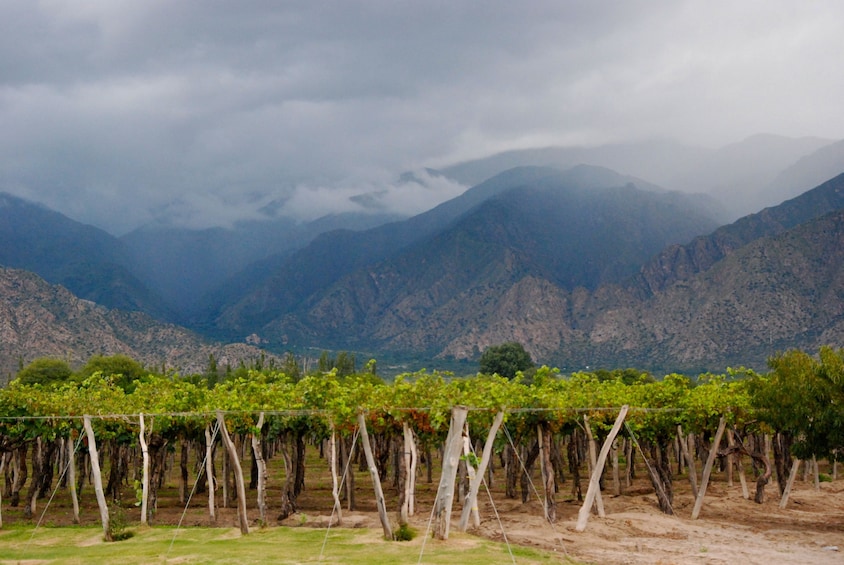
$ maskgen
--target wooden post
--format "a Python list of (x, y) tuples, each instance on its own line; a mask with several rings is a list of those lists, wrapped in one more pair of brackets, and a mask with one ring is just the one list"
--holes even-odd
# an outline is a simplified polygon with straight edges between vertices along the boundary
[(358, 413), (358, 422), (362, 442), (367, 463), (373, 483), (378, 511), (384, 534), (385, 539), (390, 540), (394, 538), (392, 530), (387, 513), (385, 500), (377, 468), (371, 446), (367, 430), (365, 417), (363, 413)]
[(682, 428), (679, 423), (677, 426), (677, 432), (678, 440), (686, 462), (688, 471), (689, 479), (693, 497), (697, 498), (698, 492), (698, 488), (695, 463), (694, 458), (694, 445), (693, 447), (694, 437), (693, 433), (688, 435), (688, 441), (684, 436)]
[[(6, 453), (0, 453), (0, 477), (4, 477), (4, 473), (6, 461)], [(3, 488), (0, 488), (0, 530), (3, 526), (2, 513), (2, 494)]]
[(584, 502), (579, 512), (578, 518), (575, 530), (582, 533), (585, 530), (591, 508), (600, 490), (600, 477), (608, 454), (613, 442), (620, 430), (629, 409), (629, 405), (623, 405), (610, 432), (605, 441), (595, 465), (594, 464), (592, 473)]
[(613, 495), (617, 496), (621, 495), (619, 468), (619, 452), (618, 443), (617, 440), (612, 443), (610, 455), (611, 459), (612, 469)]
[[(460, 531), (466, 531), (470, 514), (470, 510), (477, 507), (477, 496), (481, 483), (483, 482), (486, 471), (492, 458), (492, 452), (496, 435), (503, 421), (504, 413), (499, 411), (495, 417), (487, 437), (482, 456), (475, 478), (471, 481), (469, 491), (463, 507), (459, 524)], [(475, 527), (481, 525), (476, 522)]]
[(259, 511), (259, 517), (261, 525), (266, 525), (266, 491), (267, 469), (266, 463), (263, 456), (263, 451), (261, 443), (261, 437), (264, 420), (264, 411), (260, 412), (257, 424), (251, 435), (251, 443), (254, 457), (257, 467), (258, 472), (257, 491), (257, 504)]
[(225, 509), (229, 507), (229, 475), (230, 477), (228, 450), (227, 445), (223, 441), (223, 446), (226, 450), (221, 459), (222, 493), (222, 505)]
[(87, 436), (93, 482), (103, 528), (104, 532), (104, 537), (106, 541), (113, 541), (112, 533), (109, 522), (109, 512), (104, 493), (96, 441), (91, 422), (90, 416), (84, 414), (83, 419), (83, 424)]
[[(741, 450), (734, 452), (733, 454), (731, 450), (731, 457), (734, 457), (733, 461), (738, 471), (740, 482), (742, 489), (742, 494), (744, 499), (749, 501), (749, 491), (743, 465), (741, 459)], [(728, 444), (731, 448), (735, 446), (735, 440), (733, 430), (727, 430), (727, 434)]]
[(221, 437), (227, 449), (232, 469), (234, 472), (235, 484), (237, 492), (238, 517), (241, 533), (245, 535), (249, 533), (247, 510), (246, 509), (246, 498), (244, 481), (240, 459), (238, 455), (237, 450), (226, 428), (223, 412), (218, 409), (217, 416)]
[(800, 459), (794, 458), (787, 483), (780, 502), (778, 507), (781, 509), (785, 509), (798, 472), (799, 467), (800, 463)]
[[(596, 451), (594, 438), (588, 416), (584, 414), (584, 427), (587, 439), (590, 472), (590, 476), (594, 473), (596, 465)], [(600, 489), (597, 489), (594, 499), (594, 501), (599, 517), (605, 517), (605, 512)], [(598, 476), (600, 477), (600, 472)]]
[(213, 441), (211, 431), (211, 425), (209, 422), (205, 428), (206, 449), (205, 464), (205, 468), (207, 483), (209, 516), (211, 524), (216, 524), (216, 517), (215, 491), (217, 485), (213, 470)]
[(407, 470), (407, 474), (405, 482), (405, 508), (403, 512), (405, 519), (415, 514), (415, 491), (416, 473), (418, 458), (418, 452), (416, 446), (416, 442), (409, 424), (405, 421), (403, 423), (404, 457), (405, 463)]
[(691, 517), (693, 519), (697, 519), (700, 513), (714, 462), (717, 456), (721, 440), (723, 436), (726, 425), (726, 419), (722, 416), (714, 439), (703, 471), (702, 479), (698, 495), (696, 498)]
[[(75, 445), (73, 438), (69, 435), (67, 439), (68, 477), (68, 489), (72, 500), (73, 516), (73, 524), (80, 524), (79, 505), (76, 487), (76, 468)], [(2, 476), (2, 472), (0, 472), (0, 476)]]
[(332, 479), (332, 495), (334, 503), (334, 509), (337, 514), (338, 526), (342, 521), (342, 507), (339, 494), (339, 479), (337, 469), (338, 452), (337, 447), (337, 433), (333, 421), (330, 426), (329, 445), (329, 451), (328, 456), (330, 472)]
[(544, 507), (544, 516), (547, 521), (552, 524), (556, 522), (555, 480), (555, 476), (551, 459), (551, 435), (550, 426), (544, 422), (537, 425), (537, 437), (539, 449), (540, 468), (545, 498)]
[[(470, 484), (475, 481), (477, 475), (476, 469), (470, 462), (470, 456), (472, 452), (471, 440), (469, 434), (468, 422), (464, 426), (464, 432), (462, 436), (462, 451), (466, 472), (466, 477)], [(463, 501), (464, 509), (469, 506), (473, 521), (476, 526), (480, 524), (479, 512), (477, 507), (477, 503), (472, 504), (469, 502), (471, 489), (463, 495)]]
[(141, 525), (148, 525), (148, 501), (150, 481), (149, 472), (150, 474), (150, 461), (147, 442), (145, 435), (145, 421), (143, 413), (139, 413), (139, 419), (140, 425), (139, 438), (142, 454), (142, 480)]
[(434, 507), (434, 537), (443, 540), (448, 540), (451, 514), (454, 496), (454, 487), (462, 446), (462, 435), (468, 412), (468, 408), (461, 406), (455, 406), (452, 410), (451, 422), (443, 455), (442, 472)]

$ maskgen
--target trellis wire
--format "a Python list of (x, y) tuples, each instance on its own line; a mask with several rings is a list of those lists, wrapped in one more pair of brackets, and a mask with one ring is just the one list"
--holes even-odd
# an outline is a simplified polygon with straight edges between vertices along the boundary
[[(252, 415), (262, 410), (267, 416), (330, 416), (334, 414), (329, 410), (321, 409), (297, 410), (269, 410), (256, 408), (252, 410), (227, 410), (220, 411), (225, 415)], [(589, 412), (608, 412), (617, 411), (621, 407), (558, 407), (554, 408), (505, 408), (501, 410), (509, 414), (532, 413), (547, 413), (570, 412), (578, 413)], [(59, 415), (19, 416), (0, 416), (0, 421), (51, 420), (82, 420), (85, 416), (77, 415)], [(144, 416), (195, 418), (216, 418), (217, 411), (204, 411), (200, 412), (144, 412)], [(89, 414), (90, 419), (111, 420), (124, 420), (137, 419), (141, 413), (128, 413), (124, 414)], [(660, 408), (634, 407), (630, 406), (630, 411), (649, 413), (674, 413), (690, 411), (683, 408), (664, 407)], [(388, 411), (403, 412), (429, 412), (435, 410), (448, 411), (439, 408), (429, 407), (391, 407)], [(466, 407), (471, 412), (491, 412), (499, 409), (486, 407)]]
[[(168, 550), (165, 556), (169, 555), (172, 549), (190, 504), (192, 497), (196, 490), (199, 480), (205, 471), (205, 466), (207, 459), (207, 452), (206, 452), (190, 493), (187, 499), (185, 507), (174, 532), (174, 536), (171, 540)], [(212, 445), (215, 441), (220, 427), (218, 422), (214, 427), (211, 439)], [(209, 477), (208, 488), (212, 489), (215, 487), (211, 483), (214, 477)]]
[[(39, 519), (34, 528), (31, 536), (27, 543), (26, 548), (28, 548), (32, 541), (38, 528), (42, 522), (45, 515), (55, 495), (60, 487), (63, 478), (70, 466), (70, 457), (64, 468), (59, 476), (56, 486), (47, 502), (46, 503)], [(76, 452), (81, 444), (83, 436), (80, 434), (78, 439), (74, 448), (74, 452)], [(72, 485), (72, 488), (76, 488), (76, 485)]]
[[(348, 457), (338, 488), (342, 488), (344, 484), (351, 464), (351, 460), (359, 433), (360, 429), (356, 427)], [(328, 539), (333, 517), (337, 508), (337, 504), (335, 503), (332, 508), (332, 512), (329, 518), (325, 536), (318, 559), (318, 562), (322, 562), (324, 552)]]

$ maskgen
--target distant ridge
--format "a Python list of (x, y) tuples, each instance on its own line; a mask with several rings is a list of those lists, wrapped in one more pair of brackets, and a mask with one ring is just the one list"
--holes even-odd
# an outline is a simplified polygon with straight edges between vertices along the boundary
[(143, 313), (112, 310), (75, 296), (62, 286), (51, 285), (33, 273), (16, 269), (0, 268), (0, 383), (15, 374), (20, 364), (27, 364), (37, 357), (51, 357), (63, 359), (77, 367), (96, 354), (110, 355), (126, 354), (150, 367), (175, 369), (185, 373), (203, 372), (208, 365), (209, 355), (214, 355), (221, 370), (227, 365), (237, 368), (241, 360), (248, 364), (263, 353), (257, 348), (244, 344), (223, 345), (211, 342), (183, 328), (158, 322)]

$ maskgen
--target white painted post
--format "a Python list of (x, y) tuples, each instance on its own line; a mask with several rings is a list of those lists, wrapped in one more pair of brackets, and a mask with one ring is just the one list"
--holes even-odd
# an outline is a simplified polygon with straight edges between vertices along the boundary
[[(463, 507), (459, 524), (459, 529), (465, 532), (468, 526), (468, 522), (470, 511), (473, 507), (477, 509), (477, 495), (492, 456), (492, 452), (496, 435), (503, 421), (504, 413), (499, 411), (494, 419), (485, 442), (481, 461), (474, 479), (471, 481), (468, 495)], [(481, 525), (476, 522), (475, 527)]]
[(722, 416), (714, 439), (712, 443), (706, 464), (704, 468), (700, 487), (691, 516), (692, 519), (697, 519), (700, 513), (714, 462), (717, 456), (721, 440), (723, 436), (726, 425), (726, 419)]
[(86, 432), (91, 463), (92, 476), (103, 528), (105, 540), (109, 542), (113, 540), (109, 522), (109, 512), (105, 498), (102, 481), (101, 471), (95, 437), (92, 426), (90, 416), (84, 414), (83, 419), (83, 424)]
[(242, 469), (236, 447), (230, 437), (226, 427), (223, 412), (218, 409), (217, 416), (221, 437), (227, 449), (235, 477), (235, 484), (237, 492), (238, 514), (238, 519), (241, 533), (245, 535), (249, 533), (245, 488)]
[(443, 540), (448, 540), (451, 514), (453, 503), (455, 482), (462, 446), (462, 434), (468, 412), (467, 407), (457, 406), (452, 409), (451, 421), (443, 457), (442, 472), (434, 508), (434, 537)]
[(629, 409), (629, 405), (623, 405), (613, 426), (603, 445), (600, 453), (594, 466), (584, 502), (579, 512), (578, 518), (575, 530), (582, 533), (586, 527), (591, 509), (595, 499), (600, 490), (600, 477), (603, 470), (606, 459), (612, 444), (620, 430)]
[(365, 455), (373, 483), (378, 511), (384, 534), (385, 539), (389, 540), (393, 540), (393, 534), (387, 513), (385, 499), (382, 488), (370, 442), (367, 430), (365, 417), (363, 413), (358, 413), (358, 424), (360, 429), (360, 433)]
[(140, 425), (139, 438), (142, 454), (142, 489), (141, 512), (141, 525), (148, 525), (148, 501), (150, 481), (149, 472), (150, 474), (150, 461), (147, 442), (145, 435), (145, 421), (143, 413), (139, 413), (139, 419)]
[(205, 427), (206, 448), (205, 467), (207, 483), (208, 497), (209, 518), (212, 524), (216, 524), (216, 513), (215, 492), (217, 486), (213, 471), (213, 444), (211, 430), (211, 425), (209, 422)]
[(799, 467), (801, 460), (796, 458), (793, 461), (788, 480), (779, 505), (779, 509), (785, 509), (798, 472)]

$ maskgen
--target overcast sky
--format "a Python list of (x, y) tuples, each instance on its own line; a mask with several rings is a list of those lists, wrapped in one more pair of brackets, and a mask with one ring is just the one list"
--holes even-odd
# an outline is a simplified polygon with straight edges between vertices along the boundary
[(780, 0), (656, 0), (504, 2), (415, 1), (249, 2), (154, 0), (0, 0), (0, 189), (45, 203), (77, 219), (120, 233), (162, 215), (197, 227), (251, 217), (274, 199), (303, 218), (345, 208), (355, 192), (380, 191), (395, 208), (414, 213), (462, 190), (452, 183), (434, 182), (426, 189), (393, 186), (401, 171), (447, 164), (508, 149), (552, 145), (586, 145), (661, 137), (710, 146), (724, 145), (759, 132), (844, 139), (844, 1)]

